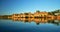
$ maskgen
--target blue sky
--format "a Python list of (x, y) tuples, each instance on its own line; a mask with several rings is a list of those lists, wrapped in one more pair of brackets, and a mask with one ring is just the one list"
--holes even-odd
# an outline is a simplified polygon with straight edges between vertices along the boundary
[(17, 13), (32, 12), (33, 13), (37, 10), (44, 11), (48, 11), (46, 12), (53, 11), (59, 9), (60, 9), (60, 0), (0, 0), (0, 15), (7, 15)]

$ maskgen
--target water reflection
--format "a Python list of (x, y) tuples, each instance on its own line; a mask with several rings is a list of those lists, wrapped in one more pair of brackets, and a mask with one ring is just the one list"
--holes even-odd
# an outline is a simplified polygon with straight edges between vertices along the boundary
[(11, 20), (16, 21), (27, 22), (29, 23), (33, 21), (34, 22), (38, 25), (41, 23), (49, 23), (54, 24), (58, 26), (60, 25), (60, 20), (56, 19), (46, 18), (10, 18), (12, 19), (5, 18), (5, 20)]

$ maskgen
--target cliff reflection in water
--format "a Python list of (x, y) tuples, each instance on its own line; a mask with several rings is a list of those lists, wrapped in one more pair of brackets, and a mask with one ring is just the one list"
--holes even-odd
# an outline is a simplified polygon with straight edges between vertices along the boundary
[(56, 19), (46, 18), (14, 18), (10, 19), (6, 18), (5, 20), (9, 20), (16, 21), (26, 22), (24, 23), (28, 22), (29, 23), (34, 22), (38, 25), (41, 23), (49, 23), (57, 25), (60, 25), (60, 20)]

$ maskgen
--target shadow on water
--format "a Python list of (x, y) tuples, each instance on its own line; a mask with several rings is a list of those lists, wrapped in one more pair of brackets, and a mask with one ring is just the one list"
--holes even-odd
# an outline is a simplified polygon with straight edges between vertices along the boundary
[(49, 20), (48, 23), (54, 24), (58, 26), (60, 25), (60, 20)]

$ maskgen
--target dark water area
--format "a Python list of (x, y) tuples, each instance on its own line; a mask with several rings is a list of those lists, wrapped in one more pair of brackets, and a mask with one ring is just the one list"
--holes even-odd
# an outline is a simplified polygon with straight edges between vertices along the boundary
[(38, 21), (33, 21), (35, 20), (31, 21), (26, 20), (22, 21), (24, 20), (18, 20), (20, 21), (16, 20), (16, 21), (9, 19), (0, 19), (0, 31), (3, 32), (60, 32), (60, 20), (50, 20), (45, 22), (41, 21), (40, 22)]

